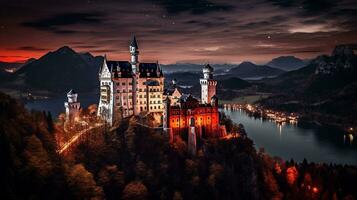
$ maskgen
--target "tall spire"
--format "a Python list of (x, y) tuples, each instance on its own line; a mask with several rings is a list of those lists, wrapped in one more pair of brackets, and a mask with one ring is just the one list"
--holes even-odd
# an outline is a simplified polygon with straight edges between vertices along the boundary
[(138, 49), (138, 46), (137, 41), (135, 36), (134, 34), (132, 40), (130, 44), (131, 47), (136, 47), (134, 48)]

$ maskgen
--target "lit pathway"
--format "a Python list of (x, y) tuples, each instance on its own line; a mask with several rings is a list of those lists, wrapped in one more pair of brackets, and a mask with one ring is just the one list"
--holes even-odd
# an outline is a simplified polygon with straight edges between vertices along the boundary
[(89, 131), (93, 129), (104, 125), (105, 124), (100, 123), (96, 123), (95, 126), (92, 126), (86, 129), (79, 132), (72, 137), (69, 141), (62, 145), (60, 149), (56, 151), (60, 154), (61, 154), (67, 150), (69, 148), (83, 135)]

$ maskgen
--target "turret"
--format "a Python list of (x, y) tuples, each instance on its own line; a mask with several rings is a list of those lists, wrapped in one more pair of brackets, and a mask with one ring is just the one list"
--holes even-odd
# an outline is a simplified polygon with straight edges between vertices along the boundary
[(214, 71), (213, 67), (212, 67), (208, 64), (204, 66), (203, 69), (204, 79), (213, 79), (213, 71)]
[(134, 35), (130, 44), (129, 49), (131, 56), (131, 62), (133, 73), (136, 73), (138, 69), (137, 70), (137, 65), (139, 61), (138, 60), (139, 51), (137, 50), (139, 49), (138, 46), (137, 41), (135, 36)]
[(78, 95), (72, 88), (67, 94), (68, 101), (64, 103), (65, 108), (66, 112), (66, 120), (70, 122), (74, 121), (78, 116), (80, 108), (80, 104), (77, 100)]
[(67, 93), (68, 102), (71, 103), (76, 103), (77, 101), (78, 94), (72, 89)]
[(216, 93), (216, 89), (217, 81), (213, 79), (213, 73), (214, 69), (208, 64), (204, 66), (202, 71), (204, 76), (201, 80), (200, 78), (201, 90), (201, 103), (206, 104), (207, 104), (211, 103), (211, 99)]

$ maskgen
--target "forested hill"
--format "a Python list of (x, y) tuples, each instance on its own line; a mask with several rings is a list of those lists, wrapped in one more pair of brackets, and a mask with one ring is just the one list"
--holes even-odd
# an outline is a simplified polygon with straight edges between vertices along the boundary
[[(70, 156), (60, 159), (55, 152), (55, 143), (53, 133), (54, 127), (50, 116), (43, 113), (28, 113), (24, 107), (8, 96), (0, 94), (0, 157), (1, 161), (0, 170), (0, 181), (2, 185), (0, 193), (1, 199), (145, 199), (290, 199), (350, 199), (357, 198), (355, 183), (357, 179), (357, 167), (348, 166), (306, 163), (297, 164), (293, 161), (285, 162), (279, 159), (274, 159), (265, 153), (256, 151), (251, 140), (242, 133), (241, 137), (236, 138), (202, 141), (198, 142), (206, 147), (198, 151), (197, 156), (191, 156), (187, 151), (187, 145), (183, 140), (179, 140), (174, 144), (169, 144), (167, 137), (163, 134), (138, 125), (135, 118), (122, 120), (118, 129), (114, 131), (99, 135), (104, 137), (96, 138), (80, 145)], [(222, 121), (232, 129), (232, 122), (222, 114)]]

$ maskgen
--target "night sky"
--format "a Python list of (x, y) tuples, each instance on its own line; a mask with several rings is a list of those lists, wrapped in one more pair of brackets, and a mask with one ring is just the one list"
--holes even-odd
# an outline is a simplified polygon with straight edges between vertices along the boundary
[(330, 53), (336, 44), (357, 43), (357, 0), (243, 0), (239, 1), (187, 0), (114, 0), (108, 1), (84, 0), (64, 0), (0, 0), (0, 61), (20, 61), (33, 57), (37, 58), (49, 51), (54, 50), (62, 46), (67, 45), (80, 52), (88, 51), (95, 55), (102, 55), (107, 54), (108, 59), (116, 59), (129, 60), (128, 45), (133, 34), (137, 35), (141, 56), (141, 61), (157, 61), (164, 63), (186, 62), (199, 63), (207, 62), (214, 63), (237, 63), (248, 60), (258, 63), (263, 63), (275, 57), (282, 55), (292, 55), (302, 58), (310, 58), (323, 53)]

